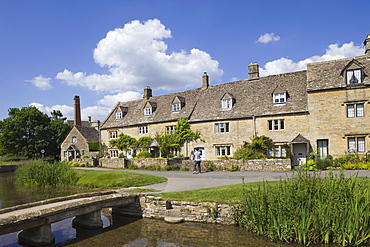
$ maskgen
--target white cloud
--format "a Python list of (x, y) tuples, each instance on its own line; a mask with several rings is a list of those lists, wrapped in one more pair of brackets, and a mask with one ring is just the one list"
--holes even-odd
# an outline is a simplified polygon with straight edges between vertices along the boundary
[(127, 91), (129, 92), (120, 93), (113, 95), (108, 95), (104, 96), (104, 98), (98, 101), (98, 103), (107, 107), (113, 108), (117, 103), (118, 102), (123, 102), (135, 100), (142, 98), (142, 94), (139, 93), (139, 92)]
[(52, 78), (42, 77), (44, 76), (40, 75), (36, 77), (35, 77), (31, 80), (25, 80), (28, 82), (32, 82), (34, 86), (38, 87), (40, 89), (45, 91), (53, 88), (51, 84), (52, 82)]
[[(99, 120), (103, 121), (108, 114), (110, 112), (111, 108), (102, 106), (89, 106), (91, 107), (82, 108), (81, 111), (81, 117), (83, 121), (87, 121), (89, 116), (91, 116), (93, 121), (94, 120)], [(66, 105), (56, 105), (49, 107), (39, 103), (35, 102), (28, 105), (30, 106), (34, 106), (38, 108), (41, 111), (49, 115), (50, 117), (50, 113), (54, 110), (60, 110), (62, 113), (65, 118), (66, 116), (68, 120), (73, 120), (74, 118), (74, 107), (73, 107)]]
[(280, 36), (276, 35), (273, 33), (266, 33), (262, 35), (261, 35), (256, 42), (257, 43), (266, 43), (264, 44), (274, 41), (278, 41), (280, 40)]
[(42, 104), (35, 102), (28, 105), (30, 106), (34, 106), (40, 110), (41, 111), (49, 115), (54, 110), (59, 110), (62, 112), (63, 116), (68, 118), (69, 119), (73, 119), (74, 113), (74, 108), (66, 105), (55, 105), (51, 107), (45, 106)]
[(264, 66), (260, 67), (260, 75), (263, 76), (297, 71), (301, 70), (305, 70), (308, 63), (320, 62), (351, 57), (362, 55), (364, 54), (364, 49), (363, 45), (357, 46), (353, 44), (355, 43), (351, 42), (350, 43), (346, 43), (341, 46), (337, 44), (333, 44), (329, 45), (324, 55), (318, 56), (313, 56), (309, 58), (296, 62), (290, 59), (282, 57), (282, 58), (269, 62), (267, 62)]
[(189, 51), (172, 52), (171, 54), (167, 54), (167, 45), (163, 40), (168, 38), (172, 38), (171, 31), (164, 26), (159, 20), (155, 19), (142, 22), (135, 20), (126, 24), (122, 27), (108, 32), (105, 38), (99, 41), (93, 55), (96, 63), (109, 69), (109, 73), (105, 74), (92, 74), (88, 75), (83, 72), (74, 73), (68, 70), (58, 73), (56, 78), (64, 81), (69, 85), (86, 87), (91, 90), (115, 93), (120, 93), (133, 90), (138, 91), (142, 91), (145, 86), (149, 86), (154, 89), (161, 89), (169, 91), (189, 88), (194, 87), (201, 87), (201, 77), (206, 70), (212, 81), (219, 81), (223, 73), (219, 66), (218, 61), (212, 59), (209, 54), (198, 49), (194, 48)]

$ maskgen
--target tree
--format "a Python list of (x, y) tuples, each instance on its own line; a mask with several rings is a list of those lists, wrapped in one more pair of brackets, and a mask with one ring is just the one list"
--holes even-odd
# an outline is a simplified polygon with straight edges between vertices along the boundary
[(246, 142), (245, 141), (243, 146), (237, 149), (235, 153), (234, 154), (234, 158), (239, 159), (260, 159), (267, 158), (267, 155), (268, 149), (273, 147), (274, 146), (273, 141), (272, 139), (263, 135), (261, 136), (255, 136), (251, 139), (251, 143)]
[(137, 140), (134, 138), (128, 135), (122, 134), (123, 133), (119, 134), (118, 139), (114, 139), (109, 141), (109, 144), (116, 147), (121, 150), (134, 149), (136, 149), (137, 145)]
[(51, 117), (44, 113), (43, 113), (33, 106), (25, 107), (20, 109), (16, 108), (10, 108), (8, 111), (8, 117), (0, 122), (0, 147), (2, 147), (2, 153), (8, 155), (14, 155), (30, 157), (35, 157), (36, 154), (39, 154), (42, 149), (46, 150), (47, 155), (54, 156), (60, 154), (60, 149), (59, 145), (69, 132), (70, 128), (65, 122), (60, 111), (54, 111), (55, 114)]

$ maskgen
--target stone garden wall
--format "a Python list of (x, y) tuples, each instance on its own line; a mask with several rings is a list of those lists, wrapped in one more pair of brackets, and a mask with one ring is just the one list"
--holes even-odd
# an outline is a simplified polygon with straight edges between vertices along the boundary
[(231, 206), (226, 204), (221, 204), (206, 202), (171, 201), (162, 200), (162, 197), (148, 196), (143, 195), (138, 197), (134, 204), (132, 204), (126, 207), (118, 208), (113, 208), (113, 213), (133, 217), (154, 218), (158, 219), (175, 218), (180, 219), (180, 221), (203, 222), (207, 223), (230, 224), (236, 224), (231, 215)]
[[(291, 169), (291, 163), (290, 159), (258, 159), (254, 160), (216, 160), (202, 161), (202, 171), (212, 171), (216, 170), (223, 171), (285, 171)], [(146, 166), (158, 166), (162, 167), (171, 166), (180, 166), (181, 170), (193, 170), (193, 161), (189, 160), (178, 159), (150, 158), (136, 159), (138, 158), (130, 159), (116, 159), (108, 158), (99, 160), (99, 165), (103, 167), (112, 168), (127, 168), (130, 166), (135, 166), (139, 168), (142, 168)]]

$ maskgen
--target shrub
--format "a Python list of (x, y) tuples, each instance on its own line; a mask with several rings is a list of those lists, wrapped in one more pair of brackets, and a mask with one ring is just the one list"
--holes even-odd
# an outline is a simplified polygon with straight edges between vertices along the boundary
[(152, 158), (152, 154), (148, 151), (144, 151), (140, 152), (137, 156), (137, 158)]
[(61, 162), (47, 163), (40, 161), (35, 161), (31, 163), (20, 167), (16, 171), (16, 183), (29, 186), (51, 186), (53, 187), (65, 185), (75, 185), (78, 180), (78, 177), (74, 170), (69, 166), (67, 162)]
[(320, 178), (317, 173), (300, 172), (293, 177), (294, 179), (281, 180), (278, 186), (271, 187), (265, 182), (256, 190), (244, 190), (242, 203), (233, 209), (234, 219), (241, 225), (250, 230), (277, 240), (288, 242), (297, 242), (304, 245), (323, 243), (335, 243), (341, 245), (359, 245), (367, 241), (370, 237), (370, 222), (369, 218), (370, 210), (370, 201), (369, 178), (344, 177), (343, 173), (335, 177), (331, 172), (327, 178)]

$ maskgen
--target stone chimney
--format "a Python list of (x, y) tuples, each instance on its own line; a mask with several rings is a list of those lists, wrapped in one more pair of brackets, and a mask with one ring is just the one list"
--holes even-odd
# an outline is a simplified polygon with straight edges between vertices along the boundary
[(152, 98), (152, 89), (148, 86), (144, 88), (144, 92), (143, 99), (144, 99), (148, 100), (151, 96)]
[(365, 48), (365, 54), (369, 60), (370, 58), (370, 34), (368, 34), (364, 42)]
[(205, 89), (209, 87), (209, 75), (208, 77), (207, 72), (204, 72), (203, 76), (202, 77), (202, 89)]
[(80, 126), (81, 124), (81, 117), (80, 104), (80, 100), (79, 96), (76, 95), (74, 98), (74, 125), (76, 125)]
[(252, 63), (248, 65), (248, 79), (251, 80), (255, 79), (259, 79), (259, 65), (256, 63)]

